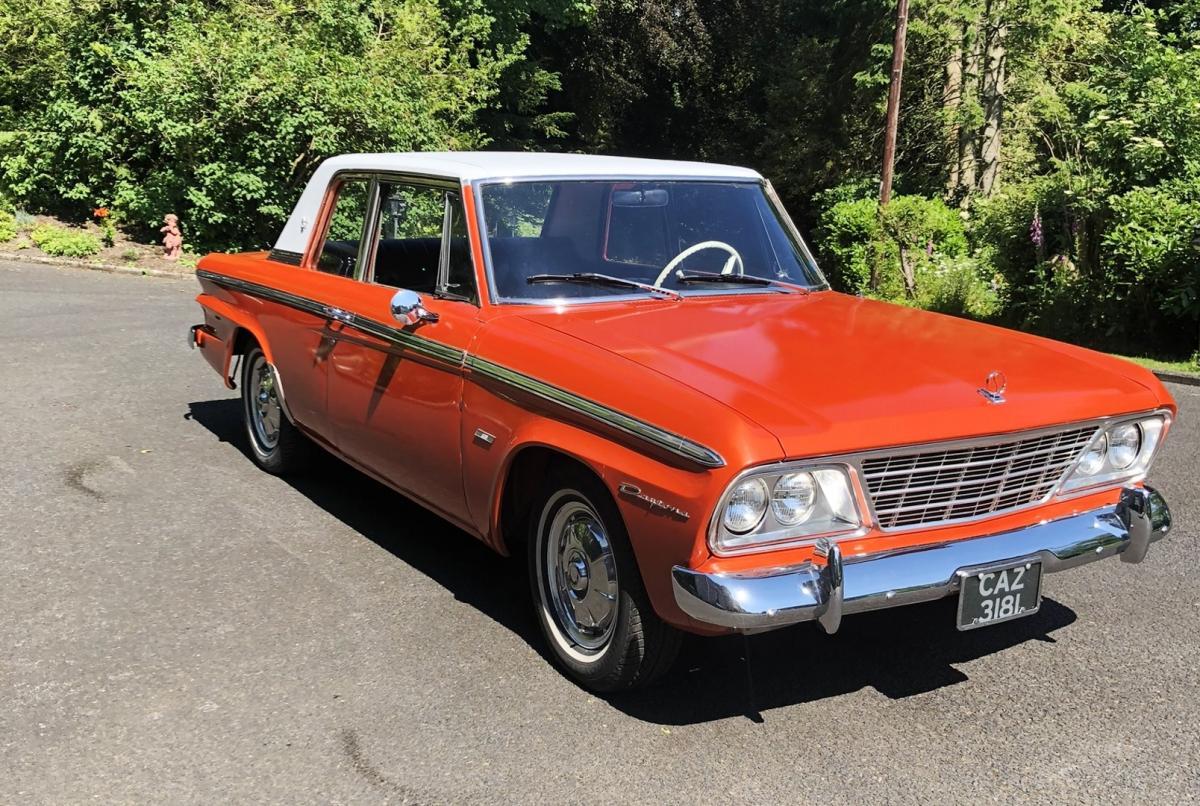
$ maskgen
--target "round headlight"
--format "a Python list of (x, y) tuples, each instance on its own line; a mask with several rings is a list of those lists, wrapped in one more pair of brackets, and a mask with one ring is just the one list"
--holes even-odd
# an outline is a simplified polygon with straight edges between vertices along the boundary
[(1108, 453), (1109, 461), (1115, 469), (1124, 470), (1133, 464), (1141, 450), (1142, 439), (1141, 430), (1138, 425), (1130, 423), (1118, 426), (1109, 432), (1109, 442)]
[(1103, 465), (1107, 447), (1107, 436), (1102, 434), (1100, 439), (1091, 446), (1079, 461), (1075, 472), (1081, 475), (1093, 475), (1099, 471)]
[(771, 500), (771, 509), (777, 521), (783, 526), (794, 526), (806, 520), (813, 512), (816, 499), (816, 486), (812, 473), (802, 472), (786, 474), (779, 478), (774, 487)]
[(723, 523), (727, 530), (736, 534), (743, 534), (757, 527), (764, 517), (770, 496), (766, 483), (760, 478), (752, 478), (743, 481), (734, 489), (725, 507)]

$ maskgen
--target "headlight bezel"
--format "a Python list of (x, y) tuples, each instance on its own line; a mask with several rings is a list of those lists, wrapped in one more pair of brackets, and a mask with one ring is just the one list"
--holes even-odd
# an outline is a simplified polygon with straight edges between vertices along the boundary
[[(1172, 412), (1168, 409), (1159, 409), (1139, 414), (1114, 416), (1097, 422), (1098, 430), (1091, 443), (1079, 455), (1059, 481), (1053, 499), (1064, 500), (1087, 495), (1125, 485), (1140, 483), (1146, 478), (1172, 424)], [(1123, 468), (1116, 468), (1111, 461), (1112, 440), (1111, 434), (1118, 429), (1128, 425), (1137, 426), (1140, 438), (1138, 453), (1130, 464)], [(1103, 440), (1105, 445), (1101, 467), (1093, 474), (1076, 476), (1080, 461), (1089, 452), (1093, 445)]]
[[(708, 532), (708, 547), (715, 556), (728, 557), (811, 545), (821, 538), (834, 537), (840, 540), (865, 535), (869, 530), (869, 513), (857, 476), (857, 469), (845, 462), (818, 459), (793, 461), (749, 468), (741, 472), (727, 485), (711, 515)], [(811, 514), (795, 525), (782, 525), (776, 519), (772, 504), (776, 484), (782, 477), (798, 473), (812, 473), (818, 490), (817, 502), (826, 495), (818, 474), (837, 473), (843, 475), (848, 501), (837, 502), (843, 507), (848, 503), (853, 509), (856, 523), (845, 523), (845, 528), (831, 528), (810, 532), (804, 530), (819, 523)], [(763, 479), (768, 491), (768, 505), (763, 516), (753, 529), (739, 534), (724, 529), (724, 513), (734, 490), (750, 478)]]

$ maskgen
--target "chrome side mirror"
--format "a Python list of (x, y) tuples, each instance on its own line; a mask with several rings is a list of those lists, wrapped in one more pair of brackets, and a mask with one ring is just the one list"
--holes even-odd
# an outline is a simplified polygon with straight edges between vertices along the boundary
[(392, 316), (405, 327), (411, 327), (425, 322), (432, 323), (438, 321), (438, 314), (431, 312), (424, 307), (420, 295), (413, 291), (406, 289), (400, 289), (393, 296), (390, 304)]

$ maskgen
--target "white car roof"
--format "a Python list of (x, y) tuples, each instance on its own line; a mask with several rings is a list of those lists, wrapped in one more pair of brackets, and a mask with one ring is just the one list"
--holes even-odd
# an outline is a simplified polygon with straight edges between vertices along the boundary
[(277, 251), (303, 253), (326, 189), (334, 174), (343, 171), (383, 171), (452, 179), (461, 182), (540, 178), (676, 178), (719, 179), (759, 181), (763, 178), (758, 172), (747, 168), (710, 163), (577, 154), (496, 151), (492, 152), (425, 152), (349, 154), (327, 158), (314, 172), (275, 245)]
[(382, 170), (435, 175), (466, 181), (489, 179), (516, 179), (534, 177), (694, 177), (747, 179), (756, 180), (761, 178), (757, 172), (746, 168), (708, 163), (564, 153), (498, 152), (449, 152), (350, 154), (330, 158), (321, 165), (318, 172), (328, 167), (334, 170)]

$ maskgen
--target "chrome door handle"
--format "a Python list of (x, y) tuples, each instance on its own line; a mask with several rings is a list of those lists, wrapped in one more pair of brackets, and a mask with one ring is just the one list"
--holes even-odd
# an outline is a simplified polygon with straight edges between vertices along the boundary
[(352, 313), (343, 309), (331, 306), (323, 306), (323, 311), (325, 315), (332, 319), (345, 323), (352, 323), (355, 317)]

